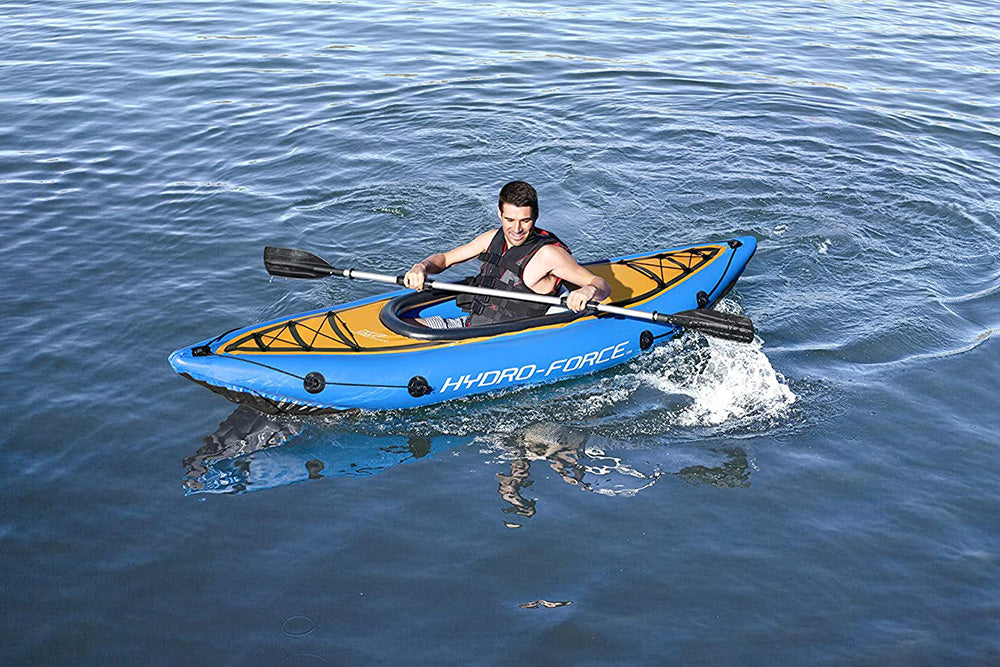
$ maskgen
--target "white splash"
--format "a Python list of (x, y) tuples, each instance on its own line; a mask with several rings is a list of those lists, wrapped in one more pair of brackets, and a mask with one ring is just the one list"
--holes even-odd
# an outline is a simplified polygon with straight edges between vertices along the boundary
[(663, 360), (648, 372), (640, 373), (640, 380), (666, 393), (685, 394), (693, 399), (691, 405), (683, 409), (677, 417), (677, 423), (683, 426), (718, 425), (730, 420), (746, 421), (771, 420), (783, 414), (795, 401), (796, 397), (780, 374), (775, 371), (763, 350), (759, 339), (749, 344), (710, 339), (705, 339), (708, 343), (695, 345), (690, 342), (676, 341), (657, 349), (654, 354)]

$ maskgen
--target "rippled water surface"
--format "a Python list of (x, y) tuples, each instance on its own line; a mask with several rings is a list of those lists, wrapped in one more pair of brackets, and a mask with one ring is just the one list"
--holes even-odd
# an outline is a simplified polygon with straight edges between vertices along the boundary
[[(989, 664), (1000, 660), (1000, 346), (1000, 18), (978, 2), (634, 2), (609, 4), (301, 1), (126, 3), (65, 0), (0, 4), (0, 195), (4, 224), (2, 392), (3, 663), (318, 664), (414, 663)], [(309, 248), (333, 262), (393, 273), (490, 227), (498, 188), (513, 177), (531, 181), (541, 193), (541, 221), (586, 260), (748, 233), (758, 237), (759, 252), (723, 307), (753, 317), (760, 337), (750, 346), (687, 336), (617, 369), (575, 381), (408, 411), (278, 421), (234, 406), (170, 372), (168, 352), (233, 327), (380, 292), (372, 283), (269, 281), (259, 259), (264, 244)]]

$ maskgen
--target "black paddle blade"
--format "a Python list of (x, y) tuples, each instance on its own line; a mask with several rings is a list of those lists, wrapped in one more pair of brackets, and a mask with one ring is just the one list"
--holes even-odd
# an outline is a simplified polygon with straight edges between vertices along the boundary
[(273, 276), (304, 279), (311, 279), (322, 278), (341, 274), (341, 270), (335, 268), (321, 258), (305, 250), (274, 247), (267, 246), (264, 250), (264, 262), (266, 270)]
[(749, 317), (734, 314), (702, 309), (696, 309), (669, 315), (657, 314), (657, 320), (716, 337), (746, 343), (753, 342), (755, 333), (754, 326)]

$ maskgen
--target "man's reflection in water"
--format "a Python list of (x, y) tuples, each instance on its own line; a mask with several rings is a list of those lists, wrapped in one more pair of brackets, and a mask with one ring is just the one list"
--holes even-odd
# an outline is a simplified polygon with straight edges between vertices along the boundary
[(529, 479), (530, 465), (529, 460), (523, 459), (514, 459), (510, 461), (511, 475), (497, 474), (496, 476), (499, 481), (498, 491), (501, 497), (512, 506), (503, 508), (503, 513), (514, 513), (526, 517), (532, 517), (535, 512), (535, 499), (528, 500), (521, 495), (520, 490), (532, 485), (533, 481)]
[[(745, 451), (737, 447), (720, 451), (689, 447), (644, 448), (590, 434), (585, 430), (544, 423), (529, 426), (512, 439), (508, 450), (511, 455), (509, 474), (497, 474), (499, 495), (509, 505), (501, 511), (531, 518), (536, 513), (536, 499), (525, 498), (522, 492), (533, 484), (530, 474), (532, 462), (543, 461), (565, 482), (585, 490), (606, 495), (633, 495), (651, 486), (664, 474), (672, 474), (692, 484), (706, 483), (719, 488), (749, 487), (749, 467)], [(642, 472), (623, 459), (631, 453), (634, 458), (642, 457), (649, 468), (648, 472)], [(617, 450), (622, 457), (611, 456), (608, 451)]]

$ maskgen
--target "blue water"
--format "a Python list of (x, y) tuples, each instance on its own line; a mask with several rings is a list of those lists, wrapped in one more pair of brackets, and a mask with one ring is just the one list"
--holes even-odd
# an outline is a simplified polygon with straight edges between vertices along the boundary
[[(65, 1), (0, 4), (0, 198), (4, 228), (0, 551), (3, 561), (0, 657), (5, 664), (367, 664), (371, 663), (992, 664), (1000, 660), (1000, 342), (1000, 19), (987, 2), (634, 2), (613, 4), (299, 1), (129, 3)], [(531, 181), (541, 193), (541, 220), (586, 260), (749, 233), (759, 238), (759, 252), (724, 307), (753, 317), (759, 341), (745, 346), (690, 336), (613, 371), (568, 383), (411, 411), (276, 421), (244, 411), (170, 372), (169, 351), (237, 326), (381, 292), (373, 283), (268, 280), (260, 261), (264, 244), (309, 248), (331, 261), (394, 274), (493, 225), (496, 191), (513, 177)]]

